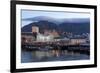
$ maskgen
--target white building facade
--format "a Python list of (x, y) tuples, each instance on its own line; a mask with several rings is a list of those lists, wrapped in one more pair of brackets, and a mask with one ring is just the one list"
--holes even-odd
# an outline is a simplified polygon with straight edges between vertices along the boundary
[(37, 41), (40, 42), (48, 42), (53, 41), (53, 36), (51, 35), (45, 35), (38, 33), (37, 36)]

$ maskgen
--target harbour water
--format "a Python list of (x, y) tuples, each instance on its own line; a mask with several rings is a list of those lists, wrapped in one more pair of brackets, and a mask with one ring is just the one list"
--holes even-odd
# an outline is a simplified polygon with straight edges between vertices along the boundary
[(65, 61), (78, 60), (89, 60), (90, 58), (90, 56), (86, 54), (78, 52), (76, 52), (65, 50), (32, 50), (34, 51), (30, 50), (32, 51), (22, 50), (21, 53), (21, 62), (24, 63), (37, 62), (41, 62), (54, 61)]

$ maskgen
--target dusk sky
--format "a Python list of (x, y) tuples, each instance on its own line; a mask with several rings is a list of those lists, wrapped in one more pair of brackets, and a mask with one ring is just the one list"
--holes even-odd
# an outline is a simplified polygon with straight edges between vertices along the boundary
[[(39, 16), (44, 16), (51, 17), (59, 19), (67, 18), (65, 19), (70, 18), (90, 18), (90, 13), (81, 13), (77, 12), (79, 13), (73, 12), (64, 12), (58, 11), (60, 12), (48, 11), (38, 11), (34, 10), (36, 11), (32, 10), (22, 10), (21, 15), (21, 19), (32, 18)], [(33, 21), (26, 21), (22, 20), (22, 24), (21, 25), (22, 27), (32, 22)]]

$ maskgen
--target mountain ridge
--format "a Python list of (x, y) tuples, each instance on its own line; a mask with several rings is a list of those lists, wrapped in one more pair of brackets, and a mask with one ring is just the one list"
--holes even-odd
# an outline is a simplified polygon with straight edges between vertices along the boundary
[(60, 24), (64, 22), (72, 22), (76, 23), (83, 22), (88, 22), (89, 20), (89, 18), (57, 18), (45, 16), (35, 16), (37, 17), (27, 18), (22, 19), (22, 21), (34, 21), (32, 22), (41, 21), (47, 21), (52, 22), (56, 24)]
[[(89, 19), (87, 20), (86, 18), (85, 20), (80, 19), (79, 21), (76, 21), (76, 20), (73, 21), (73, 20), (70, 20), (70, 22), (69, 21), (64, 21), (64, 22), (58, 24), (53, 21), (49, 21), (49, 20), (37, 20), (37, 22), (33, 22), (21, 28), (21, 30), (22, 32), (31, 32), (32, 29), (32, 26), (38, 26), (40, 30), (40, 32), (43, 32), (46, 29), (46, 30), (53, 30), (53, 29), (57, 31), (61, 31), (62, 32), (66, 31), (66, 32), (71, 32), (76, 34), (81, 34), (81, 33), (89, 33), (90, 32), (90, 22)], [(81, 22), (80, 20), (82, 20)], [(76, 22), (75, 21), (76, 21)]]

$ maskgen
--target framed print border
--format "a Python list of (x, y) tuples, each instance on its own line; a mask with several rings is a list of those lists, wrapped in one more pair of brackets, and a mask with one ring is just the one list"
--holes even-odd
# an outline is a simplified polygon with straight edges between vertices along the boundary
[[(97, 6), (89, 5), (83, 5), (73, 4), (69, 4), (55, 3), (40, 2), (26, 1), (11, 1), (11, 37), (10, 38), (11, 42), (11, 46), (10, 44), (11, 48), (11, 62), (10, 60), (11, 67), (10, 65), (11, 72), (24, 72), (33, 71), (37, 71), (52, 70), (67, 69), (73, 69), (86, 68), (97, 67)], [(27, 68), (17, 69), (16, 66), (17, 65), (16, 60), (17, 62), (16, 57), (16, 48), (17, 50), (16, 45), (16, 40), (17, 42), (16, 37), (16, 24), (17, 26), (16, 21), (16, 9), (17, 5), (29, 5), (33, 6), (31, 5), (42, 6), (47, 6), (56, 7), (60, 7), (64, 8), (62, 7), (66, 8), (64, 7), (75, 8), (80, 8), (89, 9), (93, 9), (94, 11), (94, 24), (93, 22), (94, 26), (94, 63), (92, 64), (80, 65), (66, 66), (60, 66), (46, 67), (32, 68)]]

